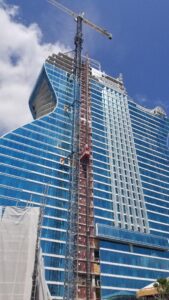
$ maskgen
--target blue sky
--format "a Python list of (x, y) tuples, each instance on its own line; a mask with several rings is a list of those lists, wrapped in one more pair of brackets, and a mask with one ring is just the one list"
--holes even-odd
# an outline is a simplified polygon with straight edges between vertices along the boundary
[[(112, 42), (88, 27), (84, 25), (84, 53), (88, 53), (90, 57), (94, 58), (100, 62), (104, 71), (113, 76), (118, 76), (119, 73), (123, 73), (124, 81), (125, 85), (130, 96), (145, 106), (152, 108), (160, 104), (169, 114), (169, 21), (168, 13), (169, 9), (169, 0), (105, 0), (59, 0), (62, 4), (77, 12), (85, 12), (85, 16), (97, 24), (105, 28), (112, 33), (113, 37)], [(29, 73), (29, 88), (27, 85), (27, 93), (23, 93), (24, 97), (28, 96), (39, 71), (40, 71), (40, 65), (48, 52), (47, 47), (52, 51), (67, 48), (73, 48), (73, 41), (75, 29), (75, 23), (72, 18), (51, 5), (45, 0), (28, 1), (22, 0), (9, 0), (6, 2), (0, 0), (0, 4), (4, 3), (19, 8), (12, 18), (13, 25), (19, 26), (28, 35), (35, 23), (34, 32), (34, 43), (36, 41), (39, 50), (35, 52), (35, 57), (39, 53), (39, 63), (35, 63), (34, 72), (32, 67), (32, 75)], [(13, 53), (10, 53), (10, 60), (12, 69), (18, 54), (18, 46), (16, 45)], [(4, 120), (2, 127), (1, 132), (9, 130), (10, 126), (6, 125)], [(18, 121), (11, 123), (11, 128), (20, 124)], [(12, 39), (9, 39), (8, 43), (15, 43), (15, 34)], [(10, 114), (14, 120), (16, 118), (12, 114), (17, 114), (17, 110)], [(29, 53), (25, 53), (22, 46), (22, 54), (24, 57)], [(28, 113), (25, 122), (30, 120)], [(10, 49), (10, 44), (5, 46)], [(19, 122), (24, 123), (24, 118)], [(21, 102), (22, 93), (19, 96)], [(28, 100), (24, 100), (25, 105)], [(4, 100), (0, 99), (1, 103)]]

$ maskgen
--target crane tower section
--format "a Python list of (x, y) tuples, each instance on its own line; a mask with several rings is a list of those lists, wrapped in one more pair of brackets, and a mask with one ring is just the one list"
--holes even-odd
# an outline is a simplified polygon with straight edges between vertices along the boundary
[(83, 23), (89, 26), (98, 32), (111, 39), (112, 35), (104, 29), (93, 23), (84, 17), (84, 14), (78, 14), (65, 7), (59, 2), (55, 0), (47, 0), (51, 4), (74, 18), (76, 22), (76, 33), (74, 41), (75, 46), (74, 55), (73, 73), (74, 77), (74, 99), (72, 105), (72, 143), (70, 159), (71, 164), (70, 173), (69, 210), (68, 208), (68, 225), (66, 247), (65, 271), (64, 300), (92, 300), (99, 299), (99, 293), (97, 290), (97, 296), (95, 285), (96, 279), (94, 267), (95, 240), (94, 237), (94, 222), (92, 190), (93, 186), (92, 174), (91, 127), (90, 94), (90, 68), (88, 60), (82, 62), (82, 54), (83, 38), (82, 27)]

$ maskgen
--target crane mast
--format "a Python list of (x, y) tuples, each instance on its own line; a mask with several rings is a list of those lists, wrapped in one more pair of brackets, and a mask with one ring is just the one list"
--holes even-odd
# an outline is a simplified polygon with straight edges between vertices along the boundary
[(81, 73), (81, 57), (83, 41), (82, 26), (83, 19), (79, 14), (76, 19), (77, 24), (76, 33), (74, 41), (75, 47), (74, 65), (74, 71), (75, 77), (78, 83), (79, 81), (80, 83)]
[(82, 32), (82, 23), (83, 23), (89, 26), (93, 29), (105, 36), (109, 39), (111, 40), (113, 35), (106, 30), (95, 24), (89, 20), (85, 18), (83, 13), (79, 14), (76, 13), (64, 6), (59, 2), (56, 0), (47, 0), (50, 4), (56, 7), (64, 12), (69, 15), (73, 17), (77, 23), (75, 41), (75, 73), (78, 80), (79, 80), (80, 76), (81, 56), (82, 47), (83, 43)]
[[(76, 32), (74, 40), (75, 47), (74, 56), (74, 97), (72, 105), (72, 134), (70, 178), (69, 200), (68, 217), (68, 224), (66, 245), (65, 266), (64, 293), (64, 300), (89, 300), (100, 299), (92, 292), (92, 283), (93, 279), (91, 274), (93, 271), (93, 264), (91, 268), (91, 257), (94, 257), (94, 250), (90, 250), (94, 247), (94, 225), (91, 225), (91, 214), (93, 214), (93, 210), (91, 179), (91, 140), (91, 129), (90, 125), (91, 121), (89, 84), (90, 70), (88, 59), (82, 63), (82, 56), (83, 36), (82, 27), (83, 23), (110, 39), (112, 39), (112, 35), (104, 29), (85, 18), (83, 14), (77, 14), (66, 7), (56, 0), (48, 0), (49, 3), (71, 16), (76, 20)], [(82, 287), (80, 295), (79, 293), (79, 282), (84, 281), (79, 265), (81, 265), (85, 275), (85, 292)], [(85, 226), (79, 222), (80, 218), (83, 217), (85, 207), (86, 216), (84, 220)], [(78, 258), (80, 252), (86, 262), (84, 265), (83, 258), (79, 264)], [(84, 237), (85, 248), (79, 248), (80, 243)], [(79, 233), (79, 228), (85, 231), (85, 237)], [(84, 190), (85, 198), (84, 195), (80, 195), (80, 190)], [(81, 121), (82, 119), (86, 121)]]

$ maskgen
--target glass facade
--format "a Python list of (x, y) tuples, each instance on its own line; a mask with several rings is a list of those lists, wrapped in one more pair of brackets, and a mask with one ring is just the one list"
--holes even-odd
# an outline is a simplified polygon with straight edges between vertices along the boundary
[(96, 234), (100, 239), (101, 294), (104, 299), (123, 291), (135, 293), (137, 289), (144, 287), (160, 277), (168, 277), (169, 271), (168, 233), (169, 215), (169, 179), (167, 171), (169, 167), (169, 149), (167, 143), (169, 128), (169, 120), (160, 108), (150, 110), (140, 106), (128, 97), (125, 91), (119, 88), (119, 84), (113, 82), (101, 73), (96, 79), (91, 81), (92, 99), (92, 119), (94, 191)]
[[(65, 106), (72, 104), (74, 91), (73, 82), (69, 77), (67, 72), (57, 68), (46, 62), (30, 99), (30, 105), (34, 118), (38, 118), (33, 122), (15, 130), (4, 136), (0, 140), (0, 155), (1, 159), (0, 172), (0, 205), (38, 205), (45, 206), (43, 224), (41, 234), (41, 244), (44, 257), (46, 279), (53, 299), (62, 299), (63, 293), (64, 269), (65, 246), (67, 222), (67, 212), (69, 193), (69, 163), (67, 159), (70, 153), (71, 137), (71, 112), (65, 111)], [(51, 111), (45, 116), (41, 116)], [(61, 162), (65, 158), (64, 164)]]
[(132, 102), (129, 102), (129, 107), (131, 118), (134, 139), (142, 183), (149, 222), (150, 232), (157, 235), (162, 236), (169, 237), (169, 168), (169, 148), (167, 142), (169, 127), (169, 120), (165, 117), (155, 116), (148, 112), (138, 105)]
[[(96, 230), (96, 238), (99, 242), (100, 282), (101, 286), (101, 297), (105, 298), (121, 291), (133, 294), (139, 289), (152, 282), (158, 277), (169, 277), (169, 248), (168, 243), (169, 233), (169, 150), (168, 146), (169, 120), (160, 109), (148, 110), (138, 105), (128, 97), (121, 80), (110, 77), (101, 72), (91, 68), (90, 82), (91, 108), (93, 179), (94, 218)], [(0, 170), (0, 205), (40, 205), (45, 208), (41, 236), (41, 244), (44, 257), (46, 279), (53, 299), (63, 299), (65, 250), (68, 212), (70, 167), (69, 161), (72, 139), (72, 105), (74, 98), (74, 82), (69, 68), (63, 64), (61, 55), (58, 64), (46, 61), (30, 98), (30, 108), (35, 121), (7, 134), (0, 139), (0, 157), (1, 161)]]

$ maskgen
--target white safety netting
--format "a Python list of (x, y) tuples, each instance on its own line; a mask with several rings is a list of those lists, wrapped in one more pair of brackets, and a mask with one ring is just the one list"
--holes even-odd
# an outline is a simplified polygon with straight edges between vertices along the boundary
[[(37, 238), (40, 210), (38, 207), (27, 207), (25, 208), (11, 207), (0, 208), (0, 300), (31, 300), (32, 284), (32, 277), (35, 265), (35, 255), (37, 255), (36, 247), (37, 245)], [(46, 300), (50, 299), (46, 283), (44, 277), (43, 263), (42, 256), (38, 252), (37, 277), (37, 287), (39, 291), (39, 295), (38, 300)]]

